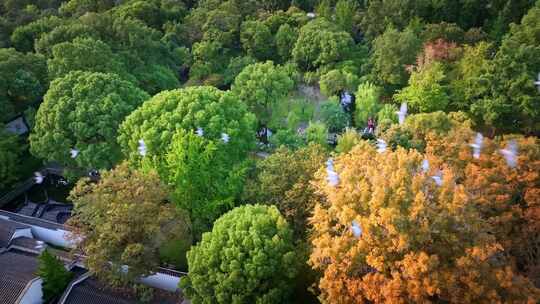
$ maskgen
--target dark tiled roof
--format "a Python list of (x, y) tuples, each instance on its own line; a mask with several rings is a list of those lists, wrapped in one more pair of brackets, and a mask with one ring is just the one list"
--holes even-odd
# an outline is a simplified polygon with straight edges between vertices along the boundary
[(34, 216), (39, 206), (35, 203), (33, 202), (29, 202), (27, 203), (17, 211), (17, 213), (28, 216)]
[(30, 281), (36, 277), (35, 273), (36, 273), (38, 267), (38, 263), (35, 256), (21, 251), (13, 250), (9, 250), (0, 254), (0, 303), (5, 304), (11, 304), (15, 302)]
[(10, 245), (13, 246), (17, 246), (28, 249), (32, 251), (38, 250), (36, 248), (37, 245), (38, 247), (38, 240), (32, 238), (26, 237), (18, 237), (12, 241)]
[(3, 210), (0, 210), (0, 217), (8, 217), (10, 220), (29, 225), (33, 225), (38, 226), (49, 229), (56, 230), (58, 229), (69, 230), (69, 228), (64, 226), (64, 225), (53, 222), (39, 218), (32, 217), (19, 214)]
[(30, 227), (13, 221), (7, 220), (0, 218), (0, 248), (4, 247), (8, 247), (9, 244), (13, 234), (17, 229), (21, 229), (30, 228)]
[[(120, 290), (115, 290), (105, 285), (92, 276), (90, 276), (78, 284), (74, 284), (70, 292), (66, 295), (65, 300), (62, 304), (124, 304), (139, 303), (133, 292), (128, 290), (124, 291)], [(151, 303), (172, 304), (182, 303), (182, 296), (178, 293), (167, 292), (159, 289), (153, 289), (153, 298)]]
[(137, 301), (127, 299), (126, 295), (114, 291), (104, 286), (94, 278), (91, 277), (74, 286), (66, 299), (65, 304), (124, 304), (137, 303)]

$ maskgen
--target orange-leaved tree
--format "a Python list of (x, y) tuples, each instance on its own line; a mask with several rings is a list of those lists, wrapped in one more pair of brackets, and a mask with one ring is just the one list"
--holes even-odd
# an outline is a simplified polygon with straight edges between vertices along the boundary
[[(518, 268), (540, 287), (540, 143), (536, 137), (508, 136), (503, 140), (499, 138), (492, 140), (485, 138), (483, 142), (483, 147), (478, 159), (473, 158), (469, 143), (473, 141), (473, 134), (465, 130), (454, 129), (445, 138), (432, 136), (427, 139), (426, 153), (437, 155), (453, 168), (472, 200), (476, 205), (483, 218), (491, 224), (492, 228), (491, 232), (510, 255), (515, 258)], [(515, 140), (517, 147), (516, 167), (512, 167), (508, 165), (504, 157), (500, 152), (511, 140)]]
[[(339, 156), (335, 161), (334, 167), (339, 177), (339, 183), (335, 187), (327, 183), (325, 170), (321, 170), (316, 174), (315, 187), (326, 199), (317, 205), (310, 221), (313, 226), (311, 264), (323, 273), (319, 285), (323, 303), (435, 303), (439, 302), (460, 303), (535, 303), (540, 297), (539, 291), (525, 278), (517, 274), (505, 254), (502, 247), (490, 233), (491, 225), (483, 219), (463, 185), (457, 184), (452, 169), (446, 166), (434, 167), (424, 173), (421, 167), (424, 156), (413, 150), (407, 151), (399, 147), (395, 152), (377, 153), (372, 147), (361, 143), (349, 153)], [(441, 173), (442, 183), (439, 187), (432, 177)], [(437, 164), (435, 155), (429, 157)]]

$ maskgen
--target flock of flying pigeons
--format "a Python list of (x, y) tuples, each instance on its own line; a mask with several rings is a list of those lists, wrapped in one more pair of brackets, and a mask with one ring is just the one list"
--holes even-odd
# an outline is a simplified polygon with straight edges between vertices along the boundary
[[(143, 139), (139, 139), (141, 140), (138, 140), (138, 145), (137, 150), (139, 154), (140, 155), (144, 157), (147, 153), (147, 148), (145, 143)], [(37, 171), (38, 172), (34, 172), (34, 177), (33, 179), (35, 184), (40, 184), (44, 182), (45, 177), (41, 172)], [(228, 143), (230, 140), (230, 136), (226, 133), (221, 133), (221, 139), (224, 143)], [(77, 157), (80, 151), (74, 148), (73, 148), (71, 149), (70, 150), (70, 155), (73, 159)], [(204, 130), (200, 127), (198, 127), (195, 132), (197, 136), (202, 137), (204, 136)]]
[[(517, 144), (515, 140), (510, 140), (505, 149), (500, 149), (499, 151), (505, 158), (507, 165), (512, 168), (515, 168), (517, 164)], [(339, 175), (335, 170), (333, 161), (331, 158), (326, 161), (327, 181), (331, 187), (336, 187), (339, 183)], [(473, 157), (477, 160), (480, 156), (484, 138), (482, 134), (478, 133), (477, 134), (473, 143), (469, 144), (473, 151)], [(399, 120), (399, 125), (403, 124), (407, 115), (407, 103), (402, 103), (399, 111), (396, 112)], [(356, 238), (360, 238), (362, 234), (362, 229), (357, 221), (353, 221), (351, 227), (350, 227), (353, 234)], [(387, 149), (387, 143), (382, 139), (376, 139), (377, 153), (384, 153)], [(443, 182), (442, 173), (440, 169), (436, 174), (431, 176), (431, 177), (437, 186), (442, 186)], [(421, 169), (424, 173), (428, 172), (430, 167), (427, 158), (422, 161)]]

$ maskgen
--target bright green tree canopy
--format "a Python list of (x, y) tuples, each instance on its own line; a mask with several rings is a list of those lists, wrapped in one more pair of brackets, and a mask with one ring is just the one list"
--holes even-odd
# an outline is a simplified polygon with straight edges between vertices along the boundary
[(194, 131), (199, 127), (203, 130), (205, 138), (212, 140), (219, 141), (225, 132), (230, 138), (228, 144), (224, 146), (230, 158), (238, 160), (243, 159), (248, 151), (253, 147), (255, 138), (255, 118), (247, 109), (245, 105), (235, 96), (212, 87), (202, 86), (161, 92), (146, 102), (139, 108), (126, 118), (120, 128), (118, 141), (122, 147), (123, 152), (131, 161), (140, 159), (137, 149), (139, 140), (143, 139), (147, 147), (149, 156), (155, 155), (160, 156), (164, 155), (168, 150), (174, 134), (179, 130)]
[(272, 116), (272, 109), (275, 104), (284, 100), (293, 88), (294, 82), (285, 68), (280, 66), (276, 66), (270, 61), (263, 63), (258, 63), (247, 66), (236, 78), (231, 90), (234, 94), (240, 98), (257, 117), (260, 124), (267, 125)]
[(193, 225), (194, 236), (199, 238), (202, 233), (208, 231), (215, 220), (221, 215), (233, 208), (242, 190), (245, 179), (247, 166), (245, 162), (230, 155), (231, 151), (227, 147), (230, 143), (226, 143), (221, 140), (212, 140), (196, 134), (191, 130), (180, 129), (173, 137), (166, 155), (162, 157), (154, 157), (152, 162), (163, 180), (172, 187), (172, 200), (181, 208), (189, 212)]
[(294, 285), (294, 278), (297, 273), (297, 264), (293, 243), (292, 231), (286, 221), (280, 214), (277, 208), (258, 205), (246, 205), (237, 208), (224, 215), (215, 222), (212, 232), (205, 233), (201, 242), (188, 252), (189, 274), (181, 280), (181, 288), (193, 304), (210, 303), (252, 303), (256, 304), (269, 303), (285, 303)]

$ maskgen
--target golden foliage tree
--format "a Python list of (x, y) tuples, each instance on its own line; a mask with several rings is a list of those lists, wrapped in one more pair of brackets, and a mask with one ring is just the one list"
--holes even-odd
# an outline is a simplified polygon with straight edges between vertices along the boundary
[[(425, 173), (420, 169), (424, 156), (413, 150), (407, 151), (400, 148), (396, 151), (379, 154), (370, 146), (361, 143), (350, 152), (335, 159), (335, 169), (341, 180), (336, 188), (328, 184), (323, 169), (317, 173), (316, 188), (326, 199), (317, 205), (310, 221), (314, 228), (312, 242), (314, 247), (310, 259), (311, 266), (322, 271), (322, 277), (319, 283), (322, 301), (326, 303), (434, 303), (438, 302), (461, 303), (534, 303), (540, 298), (539, 291), (525, 278), (517, 274), (501, 246), (490, 233), (492, 226), (482, 218), (481, 214), (464, 186), (457, 183), (452, 168), (441, 165), (442, 185), (438, 187), (432, 177), (440, 170), (435, 166)], [(353, 234), (353, 221), (362, 231), (360, 236)], [(435, 155), (429, 157), (437, 164)]]
[[(483, 142), (483, 149), (478, 159), (473, 158), (469, 144), (473, 140), (474, 134), (466, 128), (456, 128), (444, 137), (432, 135), (428, 136), (426, 152), (437, 156), (453, 168), (472, 200), (477, 206), (483, 218), (491, 224), (493, 234), (508, 253), (516, 259), (519, 269), (525, 272), (530, 279), (540, 285), (540, 146), (537, 138), (532, 137), (510, 136), (506, 140), (485, 138)], [(517, 163), (515, 168), (508, 166), (500, 150), (504, 148), (510, 140), (515, 140), (518, 147)]]

